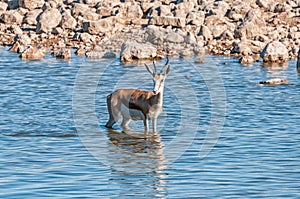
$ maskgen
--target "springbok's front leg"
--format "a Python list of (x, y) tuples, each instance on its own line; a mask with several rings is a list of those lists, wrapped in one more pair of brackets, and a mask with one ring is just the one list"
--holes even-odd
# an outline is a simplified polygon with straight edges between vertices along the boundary
[(157, 118), (153, 118), (152, 121), (153, 133), (156, 133), (157, 128), (156, 130), (157, 121)]

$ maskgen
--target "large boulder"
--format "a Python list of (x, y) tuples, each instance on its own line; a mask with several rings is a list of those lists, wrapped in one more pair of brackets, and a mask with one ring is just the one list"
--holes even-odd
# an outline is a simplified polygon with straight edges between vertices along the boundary
[(99, 19), (101, 20), (93, 21), (89, 21), (83, 22), (83, 31), (88, 33), (97, 35), (99, 34), (103, 34), (111, 30), (112, 26), (109, 22), (110, 22), (109, 20), (105, 19)]
[(262, 51), (260, 55), (262, 58), (264, 62), (276, 62), (280, 63), (288, 61), (289, 56), (288, 51), (288, 50), (284, 44), (278, 41), (273, 41), (269, 43), (268, 43)]
[(75, 29), (77, 25), (77, 21), (76, 20), (70, 13), (66, 12), (62, 14), (62, 19), (60, 23), (60, 25), (62, 28), (69, 29)]
[(42, 49), (30, 46), (30, 47), (25, 50), (20, 56), (20, 58), (24, 59), (25, 60), (33, 60), (42, 59), (45, 55), (44, 51)]
[(38, 8), (41, 8), (44, 4), (45, 3), (44, 0), (19, 0), (19, 5), (20, 7), (25, 8), (31, 10)]
[(266, 24), (259, 9), (253, 9), (249, 11), (248, 11), (243, 22), (234, 30), (234, 36), (237, 38), (242, 38), (253, 39), (253, 37), (254, 37), (261, 34), (265, 34), (266, 32)]
[(167, 32), (165, 39), (165, 41), (169, 43), (169, 42), (172, 43), (183, 43), (184, 41), (184, 37), (182, 36), (178, 33), (171, 30), (172, 31)]
[(38, 17), (38, 22), (36, 31), (37, 33), (41, 33), (45, 32), (46, 33), (51, 32), (53, 28), (57, 27), (60, 23), (62, 18), (62, 16), (59, 10), (55, 8), (51, 8), (46, 10)]
[(128, 62), (139, 59), (153, 59), (157, 57), (157, 50), (152, 44), (148, 43), (138, 43), (135, 41), (128, 41), (124, 43), (123, 43), (121, 48), (120, 57), (121, 61)]
[(42, 13), (43, 10), (41, 9), (36, 9), (29, 11), (26, 15), (23, 20), (23, 23), (26, 23), (32, 25), (37, 25), (38, 21), (37, 23), (37, 17), (38, 17), (40, 13)]
[(145, 32), (145, 36), (146, 40), (147, 41), (153, 44), (159, 45), (163, 43), (164, 41), (165, 35), (165, 31), (162, 31), (159, 27), (152, 25), (151, 25), (147, 27)]

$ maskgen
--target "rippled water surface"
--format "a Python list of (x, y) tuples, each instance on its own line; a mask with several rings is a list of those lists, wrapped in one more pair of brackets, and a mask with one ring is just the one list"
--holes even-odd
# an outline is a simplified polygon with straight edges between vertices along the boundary
[[(92, 60), (74, 56), (70, 61), (58, 60), (49, 55), (41, 61), (21, 61), (16, 54), (8, 52), (6, 48), (0, 48), (0, 109), (0, 198), (42, 198), (46, 197), (63, 198), (228, 198), (300, 198), (300, 192), (300, 85), (300, 78), (295, 69), (295, 60), (289, 62), (289, 66), (282, 68), (266, 68), (259, 63), (246, 67), (239, 64), (235, 58), (207, 56), (204, 64), (196, 64), (194, 59), (171, 58), (170, 62), (172, 68), (165, 87), (164, 111), (159, 118), (158, 125), (159, 133), (144, 135), (141, 121), (131, 123), (132, 132), (126, 134), (116, 125), (114, 130), (107, 130), (104, 125), (108, 117), (106, 106), (106, 95), (117, 88), (128, 87), (150, 90), (152, 86), (151, 78), (142, 64), (121, 64), (118, 59), (102, 60)], [(257, 86), (257, 82), (272, 78), (285, 78), (294, 84), (290, 85), (267, 87)], [(164, 65), (162, 60), (157, 65)]]

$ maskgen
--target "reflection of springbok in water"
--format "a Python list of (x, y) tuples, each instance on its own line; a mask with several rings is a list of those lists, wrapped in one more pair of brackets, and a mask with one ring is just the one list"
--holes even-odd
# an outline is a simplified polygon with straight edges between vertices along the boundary
[(117, 121), (121, 115), (123, 119), (121, 125), (123, 131), (129, 130), (128, 126), (131, 120), (143, 120), (145, 129), (145, 133), (149, 131), (149, 127), (148, 120), (152, 120), (153, 132), (156, 132), (156, 128), (157, 118), (162, 111), (163, 99), (164, 86), (164, 82), (170, 70), (170, 65), (168, 65), (168, 57), (165, 66), (161, 69), (160, 73), (157, 73), (155, 64), (153, 61), (154, 70), (150, 69), (150, 67), (145, 64), (146, 68), (153, 78), (154, 86), (153, 91), (145, 91), (133, 89), (119, 89), (115, 91), (107, 96), (107, 106), (109, 114), (109, 120), (105, 126), (110, 129)]

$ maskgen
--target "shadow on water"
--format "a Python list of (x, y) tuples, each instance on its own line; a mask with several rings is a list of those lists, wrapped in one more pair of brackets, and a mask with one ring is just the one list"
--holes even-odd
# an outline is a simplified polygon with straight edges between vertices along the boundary
[(15, 137), (48, 137), (63, 138), (74, 137), (78, 136), (74, 133), (75, 134), (70, 133), (62, 134), (64, 133), (50, 132), (46, 132), (40, 133), (34, 132), (36, 133), (24, 132), (16, 132), (18, 133), (13, 133), (8, 135), (8, 136)]

